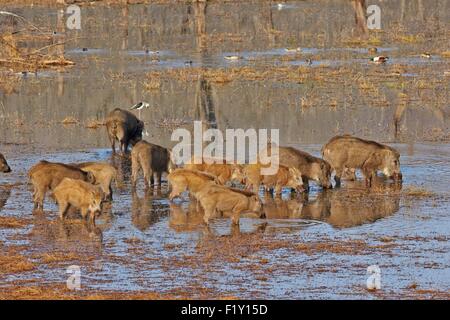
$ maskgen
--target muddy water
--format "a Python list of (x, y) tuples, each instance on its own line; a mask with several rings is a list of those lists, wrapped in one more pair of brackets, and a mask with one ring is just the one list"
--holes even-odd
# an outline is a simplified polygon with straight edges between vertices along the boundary
[[(9, 7), (48, 31), (55, 30), (68, 42), (64, 47), (65, 57), (77, 62), (74, 68), (15, 75), (7, 71), (3, 74), (14, 79), (14, 88), (0, 88), (0, 151), (5, 154), (14, 172), (0, 176), (0, 216), (31, 219), (24, 228), (0, 228), (0, 240), (3, 244), (24, 246), (23, 253), (36, 265), (32, 271), (1, 275), (3, 285), (34, 283), (40, 285), (65, 283), (67, 266), (74, 264), (82, 266), (82, 286), (86, 289), (129, 291), (145, 290), (198, 297), (206, 291), (211, 297), (232, 296), (247, 298), (346, 298), (437, 297), (450, 290), (449, 229), (449, 180), (448, 77), (444, 73), (450, 66), (445, 56), (448, 24), (448, 1), (419, 1), (384, 3), (383, 32), (370, 35), (381, 44), (355, 44), (353, 12), (347, 1), (325, 1), (319, 5), (312, 1), (290, 2), (279, 11), (270, 1), (249, 4), (213, 2), (207, 5), (177, 5), (92, 6), (82, 7), (82, 31), (66, 30), (54, 7)], [(369, 194), (360, 182), (345, 182), (343, 188), (324, 192), (314, 185), (308, 198), (293, 198), (286, 192), (281, 199), (273, 199), (262, 194), (267, 220), (242, 218), (240, 228), (233, 228), (226, 219), (217, 219), (209, 229), (200, 224), (201, 214), (187, 198), (170, 203), (167, 199), (167, 184), (156, 192), (131, 194), (129, 182), (129, 162), (111, 157), (104, 128), (87, 129), (89, 122), (102, 119), (114, 107), (127, 107), (139, 101), (148, 101), (153, 107), (136, 113), (146, 122), (146, 140), (169, 146), (171, 130), (180, 125), (190, 128), (193, 120), (202, 120), (220, 128), (279, 128), (281, 144), (295, 146), (318, 155), (322, 144), (334, 134), (346, 132), (394, 144), (401, 153), (404, 186), (400, 191), (381, 179), (376, 190)], [(88, 228), (75, 217), (63, 224), (56, 219), (57, 207), (48, 199), (44, 214), (32, 213), (31, 196), (26, 176), (27, 169), (40, 159), (67, 162), (98, 160), (110, 161), (120, 169), (120, 182), (111, 208), (106, 208), (95, 228)], [(244, 67), (265, 73), (256, 79), (243, 75), (228, 81), (208, 76), (211, 72), (227, 72)], [(382, 273), (382, 291), (366, 291), (367, 268), (378, 264)], [(392, 59), (386, 66), (369, 64), (367, 48), (374, 46)], [(66, 252), (73, 257), (50, 264), (42, 256)], [(283, 68), (299, 68), (281, 78), (273, 76)], [(64, 125), (60, 122), (70, 115), (78, 124)], [(432, 51), (431, 60), (419, 57), (423, 51)], [(241, 59), (234, 61), (223, 59), (228, 55), (239, 55)], [(301, 53), (285, 50), (301, 46)], [(39, 40), (37, 46), (49, 44)], [(156, 80), (156, 87), (147, 85)]]

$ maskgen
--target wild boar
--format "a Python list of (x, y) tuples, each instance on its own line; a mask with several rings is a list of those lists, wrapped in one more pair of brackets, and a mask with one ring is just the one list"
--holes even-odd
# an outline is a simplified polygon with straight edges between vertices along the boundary
[(94, 176), (95, 180), (95, 185), (99, 185), (103, 192), (105, 201), (112, 201), (112, 182), (116, 181), (117, 184), (117, 172), (116, 168), (109, 164), (104, 162), (85, 162), (83, 163), (71, 164), (74, 166), (84, 171), (89, 172)]
[(132, 174), (131, 181), (134, 188), (136, 185), (140, 170), (142, 169), (144, 177), (144, 181), (146, 188), (147, 188), (155, 183), (155, 176), (159, 187), (161, 184), (161, 177), (164, 172), (168, 173), (172, 170), (173, 166), (171, 159), (169, 150), (161, 146), (150, 143), (146, 141), (139, 141), (133, 148), (131, 153), (132, 169)]
[(7, 173), (11, 172), (11, 169), (8, 164), (4, 156), (0, 153), (0, 172)]
[(95, 215), (101, 213), (103, 195), (100, 188), (84, 181), (78, 179), (64, 178), (53, 191), (54, 196), (59, 207), (59, 215), (62, 220), (64, 218), (67, 211), (70, 206), (80, 209), (82, 216), (84, 220), (89, 214), (89, 221), (95, 224)]
[(172, 189), (169, 198), (171, 200), (178, 196), (183, 192), (187, 190), (196, 198), (198, 193), (201, 189), (203, 187), (208, 184), (218, 184), (217, 177), (203, 172), (185, 169), (176, 169), (168, 175), (167, 178)]
[(93, 174), (89, 172), (86, 172), (76, 167), (61, 163), (54, 163), (43, 160), (36, 164), (29, 170), (28, 177), (34, 188), (33, 195), (34, 209), (38, 208), (43, 209), (43, 203), (47, 190), (54, 190), (59, 183), (65, 178), (77, 179), (91, 183), (95, 183), (95, 178)]
[(261, 210), (261, 202), (259, 198), (256, 194), (237, 189), (230, 188), (225, 186), (209, 183), (210, 184), (205, 184), (197, 194), (197, 198), (204, 210), (204, 215), (203, 219), (206, 224), (208, 224), (210, 218), (217, 216), (218, 213), (227, 216), (231, 216), (232, 222), (234, 224), (239, 224), (240, 214), (247, 212), (256, 213), (259, 217), (263, 217)]
[(313, 180), (319, 183), (322, 187), (327, 189), (332, 188), (331, 179), (331, 167), (329, 163), (321, 159), (310, 154), (291, 147), (279, 147), (279, 164), (290, 168), (293, 167), (297, 168), (301, 174), (305, 191), (308, 191), (309, 187), (309, 180)]
[(260, 184), (262, 183), (267, 190), (274, 189), (275, 195), (281, 195), (282, 187), (288, 187), (293, 189), (298, 192), (303, 192), (303, 182), (301, 174), (299, 170), (295, 167), (290, 168), (280, 165), (276, 174), (272, 175), (261, 175), (261, 164), (249, 164), (243, 169), (246, 188), (249, 189), (253, 188), (253, 192), (257, 194), (259, 191)]
[[(242, 171), (242, 166), (235, 164), (223, 163), (225, 160), (221, 159), (215, 163), (206, 163), (209, 162), (206, 158), (202, 158), (203, 162), (198, 164), (194, 162), (195, 158), (194, 157), (190, 163), (185, 165), (185, 169), (200, 171), (208, 173), (217, 177), (218, 183), (223, 185), (229, 181), (236, 181), (241, 182), (240, 175), (241, 169)], [(212, 162), (212, 158), (210, 162)]]
[(366, 186), (370, 187), (377, 171), (382, 171), (387, 177), (392, 178), (397, 182), (401, 180), (402, 176), (400, 169), (400, 155), (398, 151), (386, 145), (381, 144), (374, 141), (366, 140), (349, 135), (335, 136), (323, 147), (322, 152), (323, 156), (331, 165), (335, 172), (335, 177), (336, 185), (340, 186), (342, 174), (346, 170), (361, 169), (365, 177)]
[(142, 139), (142, 132), (144, 127), (144, 123), (140, 120), (132, 113), (126, 110), (116, 108), (107, 115), (106, 122), (106, 127), (113, 153), (115, 153), (115, 143), (117, 139), (120, 144), (120, 151), (124, 154), (128, 152), (128, 147), (131, 142), (132, 147), (133, 146)]

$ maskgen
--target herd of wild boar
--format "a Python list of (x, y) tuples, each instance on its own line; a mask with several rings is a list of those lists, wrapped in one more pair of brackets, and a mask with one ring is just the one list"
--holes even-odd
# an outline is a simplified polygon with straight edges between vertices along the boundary
[[(186, 164), (181, 168), (177, 168), (172, 161), (170, 149), (141, 140), (144, 124), (132, 112), (116, 108), (106, 117), (106, 127), (113, 154), (117, 151), (115, 145), (118, 140), (121, 154), (125, 156), (131, 143), (131, 187), (135, 189), (141, 170), (146, 188), (161, 184), (162, 173), (166, 173), (170, 189), (169, 197), (171, 201), (187, 190), (191, 197), (197, 200), (197, 205), (203, 209), (203, 220), (207, 225), (211, 218), (223, 216), (230, 218), (237, 225), (242, 214), (263, 218), (262, 203), (258, 195), (261, 184), (265, 190), (279, 196), (283, 188), (288, 188), (297, 193), (308, 192), (310, 179), (316, 182), (323, 188), (332, 188), (331, 175), (335, 171), (335, 186), (339, 187), (343, 176), (356, 180), (355, 170), (360, 168), (365, 178), (366, 187), (370, 188), (378, 171), (397, 182), (401, 182), (400, 155), (394, 148), (373, 141), (369, 141), (349, 135), (334, 136), (322, 149), (322, 159), (291, 147), (279, 147), (279, 168), (276, 174), (263, 176), (260, 163), (243, 165), (222, 163), (197, 163)], [(95, 217), (101, 212), (103, 203), (113, 201), (112, 184), (116, 179), (117, 172), (114, 166), (104, 162), (70, 163), (56, 163), (43, 160), (30, 168), (28, 174), (29, 180), (33, 187), (33, 196), (34, 208), (42, 210), (46, 193), (50, 191), (59, 208), (59, 215), (62, 220), (70, 207), (79, 210), (83, 218), (87, 218), (89, 222), (95, 223)], [(5, 158), (0, 153), (0, 172), (11, 172)], [(244, 188), (229, 187), (230, 183), (244, 186)]]

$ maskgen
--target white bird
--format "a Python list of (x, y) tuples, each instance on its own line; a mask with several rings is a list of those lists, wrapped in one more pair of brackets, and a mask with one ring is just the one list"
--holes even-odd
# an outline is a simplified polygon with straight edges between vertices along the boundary
[(227, 60), (238, 60), (242, 58), (242, 57), (235, 55), (228, 55), (223, 57)]
[(150, 104), (146, 102), (140, 102), (136, 104), (131, 107), (130, 110), (139, 110), (139, 118), (141, 118), (141, 110), (144, 108), (149, 108), (150, 106)]
[(142, 108), (146, 108), (150, 107), (150, 104), (145, 102), (140, 102), (136, 104), (131, 107), (130, 110), (141, 110)]
[(301, 48), (299, 47), (295, 48), (285, 48), (285, 51), (288, 52), (300, 52), (301, 50)]
[(282, 10), (284, 8), (284, 4), (280, 3), (277, 4), (277, 9), (280, 10)]

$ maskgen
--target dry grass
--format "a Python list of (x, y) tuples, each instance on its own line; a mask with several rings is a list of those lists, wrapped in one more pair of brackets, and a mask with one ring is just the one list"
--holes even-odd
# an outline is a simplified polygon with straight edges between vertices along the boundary
[(407, 186), (409, 187), (405, 187), (402, 191), (403, 194), (407, 196), (418, 197), (430, 197), (435, 196), (435, 193), (424, 188), (415, 186)]
[(65, 125), (79, 124), (79, 120), (72, 116), (67, 116), (67, 117), (63, 119), (61, 123)]
[(20, 254), (20, 249), (13, 247), (6, 247), (0, 243), (0, 274), (10, 274), (29, 271), (34, 269), (35, 265), (26, 257)]
[(40, 35), (36, 34), (31, 31), (27, 32), (26, 29), (21, 35), (9, 33), (0, 34), (0, 67), (18, 72), (22, 72), (26, 71), (31, 72), (35, 72), (41, 69), (56, 68), (58, 69), (63, 67), (72, 66), (76, 63), (72, 62), (74, 61), (66, 60), (62, 54), (57, 55), (48, 53), (44, 53), (56, 45), (45, 46), (42, 48), (36, 48), (33, 50), (21, 48), (17, 44), (19, 40), (23, 40), (25, 34), (30, 41), (40, 37)]
[[(162, 300), (189, 299), (193, 299), (193, 293), (189, 289), (181, 288), (174, 290), (170, 293), (165, 294), (154, 292), (136, 291), (132, 292), (122, 291), (93, 290), (81, 287), (81, 290), (69, 290), (65, 284), (40, 285), (26, 284), (22, 285), (12, 285), (0, 287), (0, 300), (76, 300)], [(238, 299), (235, 297), (227, 295), (202, 288), (198, 288), (195, 294), (201, 299), (214, 299), (227, 300)]]
[(0, 215), (0, 228), (22, 228), (30, 224), (30, 220), (29, 219), (25, 219), (10, 217), (1, 217)]
[(91, 119), (86, 121), (85, 127), (89, 129), (97, 129), (105, 125), (105, 121), (103, 120), (93, 119)]
[(45, 253), (34, 256), (34, 258), (39, 259), (42, 263), (49, 264), (53, 264), (62, 262), (73, 261), (91, 261), (95, 258), (88, 256), (81, 256), (72, 252), (54, 252), (52, 253)]
[(161, 85), (161, 81), (160, 79), (155, 77), (151, 77), (148, 81), (144, 83), (144, 87), (148, 90), (156, 90), (160, 89)]

